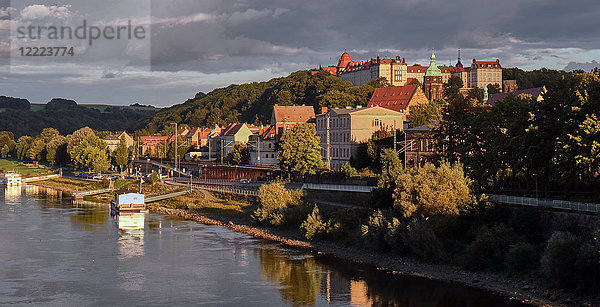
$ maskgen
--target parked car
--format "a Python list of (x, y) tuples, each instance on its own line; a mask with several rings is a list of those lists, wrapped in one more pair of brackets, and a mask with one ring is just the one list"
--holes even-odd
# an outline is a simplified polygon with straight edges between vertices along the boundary
[(249, 184), (250, 182), (250, 180), (246, 179), (242, 179), (241, 178), (240, 183), (245, 184)]

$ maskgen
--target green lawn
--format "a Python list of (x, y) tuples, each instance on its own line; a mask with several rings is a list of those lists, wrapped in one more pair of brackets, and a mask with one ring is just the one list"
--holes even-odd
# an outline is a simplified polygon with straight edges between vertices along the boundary
[(20, 173), (24, 177), (34, 177), (36, 176), (52, 174), (53, 172), (47, 168), (43, 167), (28, 166), (20, 162), (4, 159), (0, 159), (0, 174), (9, 171), (14, 171)]

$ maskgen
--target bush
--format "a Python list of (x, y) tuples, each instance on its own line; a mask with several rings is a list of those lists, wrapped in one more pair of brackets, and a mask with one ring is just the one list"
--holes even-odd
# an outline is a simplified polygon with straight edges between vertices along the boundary
[(388, 231), (389, 222), (381, 210), (376, 210), (369, 218), (367, 224), (361, 226), (361, 232), (366, 244), (380, 251), (384, 251), (386, 252), (390, 250), (390, 245), (386, 242), (385, 237)]
[(290, 206), (295, 206), (301, 204), (302, 194), (300, 191), (288, 191), (281, 182), (275, 182), (268, 185), (261, 186), (259, 190), (260, 207), (252, 214), (253, 219), (258, 222), (269, 222), (271, 225), (280, 226), (284, 224), (284, 217), (283, 213), (284, 209)]
[(327, 231), (328, 226), (326, 222), (323, 221), (320, 215), (317, 205), (315, 205), (313, 211), (301, 225), (301, 229), (304, 230), (304, 234), (306, 238), (310, 240), (315, 239), (324, 235)]
[(467, 250), (468, 260), (467, 267), (478, 270), (487, 269), (499, 270), (502, 269), (505, 263), (509, 247), (516, 242), (516, 237), (512, 228), (509, 227), (504, 224), (497, 224), (489, 228), (487, 225), (481, 226), (477, 231), (474, 241), (468, 246)]
[(534, 245), (530, 244), (526, 242), (519, 242), (510, 246), (506, 258), (506, 264), (509, 271), (520, 275), (534, 270), (538, 267), (539, 263), (540, 256)]
[(154, 172), (149, 176), (149, 180), (151, 184), (154, 184), (158, 182), (159, 180), (158, 174), (155, 172)]
[(353, 167), (351, 166), (349, 162), (345, 162), (347, 163), (343, 164), (339, 171), (342, 175), (345, 178), (349, 178), (358, 175), (358, 171)]
[(394, 206), (401, 210), (406, 218), (418, 213), (425, 216), (446, 215), (457, 215), (469, 211), (475, 203), (475, 199), (470, 188), (472, 181), (465, 174), (462, 165), (457, 163), (453, 164), (444, 161), (438, 168), (428, 163), (423, 167), (399, 174), (396, 181), (397, 187), (394, 194)]
[(580, 240), (570, 233), (566, 232), (558, 231), (554, 233), (549, 239), (541, 260), (541, 267), (542, 271), (552, 285), (568, 288), (572, 288), (578, 279), (578, 275), (576, 271), (576, 264), (578, 251), (580, 247)]
[(103, 178), (101, 181), (101, 186), (106, 189), (110, 187), (110, 180), (106, 178)]

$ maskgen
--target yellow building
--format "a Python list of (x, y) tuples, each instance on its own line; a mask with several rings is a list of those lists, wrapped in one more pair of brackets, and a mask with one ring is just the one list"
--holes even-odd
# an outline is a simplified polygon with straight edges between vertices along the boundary
[(379, 57), (365, 61), (353, 62), (348, 53), (344, 52), (338, 63), (337, 74), (342, 80), (351, 82), (353, 85), (358, 86), (365, 84), (374, 79), (385, 77), (390, 84), (395, 86), (404, 85), (407, 83), (407, 65), (404, 59), (402, 59), (398, 56), (394, 59), (380, 59)]
[(351, 157), (357, 154), (360, 143), (364, 143), (370, 139), (374, 132), (381, 130), (388, 131), (393, 131), (394, 127), (401, 131), (406, 118), (404, 113), (377, 106), (365, 108), (357, 107), (358, 108), (333, 109), (323, 114), (316, 115), (316, 125), (317, 135), (320, 139), (321, 154), (324, 160), (331, 169), (338, 170), (344, 164), (350, 161)]

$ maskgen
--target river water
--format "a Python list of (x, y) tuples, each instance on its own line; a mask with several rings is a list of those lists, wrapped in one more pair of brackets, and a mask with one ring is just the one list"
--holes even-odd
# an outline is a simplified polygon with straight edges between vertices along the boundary
[(1, 192), (0, 207), (0, 305), (87, 306), (164, 306), (185, 305), (232, 306), (298, 306), (302, 305), (365, 306), (513, 306), (517, 304), (507, 299), (478, 290), (419, 278), (394, 275), (366, 266), (315, 255), (231, 231), (224, 227), (203, 225), (173, 217), (154, 214), (133, 214), (115, 218), (110, 216), (108, 205), (91, 203), (73, 204), (72, 200), (53, 190), (28, 186), (23, 188), (8, 187)]

